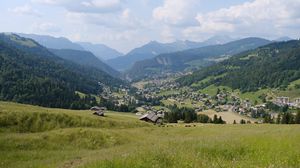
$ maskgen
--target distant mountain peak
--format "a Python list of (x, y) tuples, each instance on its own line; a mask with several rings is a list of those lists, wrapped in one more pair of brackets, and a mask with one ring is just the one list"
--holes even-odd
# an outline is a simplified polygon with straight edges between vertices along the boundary
[(117, 50), (107, 46), (108, 45), (102, 44), (96, 44), (88, 42), (77, 42), (77, 44), (81, 45), (84, 49), (91, 52), (98, 58), (102, 60), (106, 60), (111, 59), (125, 55)]
[(275, 41), (286, 41), (295, 40), (287, 36), (283, 36), (281, 37), (280, 37), (274, 40)]

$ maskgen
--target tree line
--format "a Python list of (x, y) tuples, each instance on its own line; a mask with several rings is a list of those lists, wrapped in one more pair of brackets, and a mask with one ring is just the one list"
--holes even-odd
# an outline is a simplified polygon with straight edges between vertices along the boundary
[(165, 113), (164, 120), (169, 123), (177, 123), (178, 121), (182, 121), (185, 123), (190, 123), (194, 122), (205, 123), (224, 124), (227, 122), (223, 121), (222, 117), (217, 117), (217, 115), (214, 115), (213, 119), (212, 119), (208, 116), (204, 114), (197, 114), (193, 108), (183, 107), (179, 107), (175, 104), (176, 105), (171, 105), (167, 107), (170, 109), (170, 112)]

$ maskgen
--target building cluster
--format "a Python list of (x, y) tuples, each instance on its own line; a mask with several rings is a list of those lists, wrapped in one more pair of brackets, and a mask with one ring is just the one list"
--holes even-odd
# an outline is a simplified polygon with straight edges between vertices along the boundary
[(300, 98), (297, 98), (292, 101), (289, 97), (277, 97), (275, 101), (273, 103), (279, 106), (283, 106), (287, 105), (287, 106), (300, 108)]

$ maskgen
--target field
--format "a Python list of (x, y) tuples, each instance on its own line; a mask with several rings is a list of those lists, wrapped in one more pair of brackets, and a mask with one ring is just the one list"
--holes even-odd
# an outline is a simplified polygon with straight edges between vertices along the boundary
[(237, 125), (209, 125), (198, 124), (194, 127), (187, 127), (175, 125), (167, 127), (160, 127), (138, 121), (137, 117), (131, 114), (108, 112), (104, 118), (91, 115), (91, 111), (78, 111), (55, 109), (51, 109), (5, 102), (0, 102), (0, 167), (10, 168), (29, 167), (56, 167), (111, 168), (118, 167), (123, 168), (140, 167), (144, 168), (153, 167), (217, 167), (296, 167), (300, 166), (300, 125), (265, 125), (261, 124)]
[(256, 119), (241, 115), (238, 114), (234, 112), (217, 112), (213, 110), (205, 110), (207, 111), (199, 112), (197, 113), (200, 114), (205, 114), (209, 116), (211, 118), (213, 118), (214, 115), (221, 116), (224, 121), (229, 124), (233, 124), (233, 123), (235, 119), (236, 123), (239, 123), (242, 119), (246, 121), (251, 121), (249, 122), (253, 123), (257, 121)]

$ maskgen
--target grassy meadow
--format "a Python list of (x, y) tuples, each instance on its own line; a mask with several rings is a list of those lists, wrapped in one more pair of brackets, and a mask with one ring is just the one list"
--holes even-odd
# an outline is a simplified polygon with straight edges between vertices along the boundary
[(35, 106), (23, 105), (14, 103), (0, 102), (0, 167), (11, 168), (35, 167), (48, 168), (57, 167), (66, 168), (70, 167), (93, 168), (111, 168), (118, 167), (123, 168), (174, 167), (217, 167), (273, 167), (277, 168), (300, 167), (300, 125), (265, 125), (261, 124), (237, 125), (228, 124), (224, 125), (204, 125), (200, 124), (190, 127), (177, 124), (160, 127), (138, 121), (138, 117), (132, 114), (112, 112), (106, 113), (106, 117), (99, 117), (92, 115), (90, 111), (79, 111), (43, 108)]

